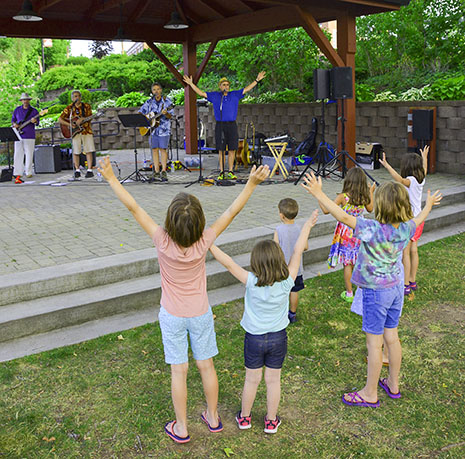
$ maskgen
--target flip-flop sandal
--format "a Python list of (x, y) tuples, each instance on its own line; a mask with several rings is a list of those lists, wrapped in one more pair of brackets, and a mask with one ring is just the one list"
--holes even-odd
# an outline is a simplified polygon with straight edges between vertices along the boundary
[(379, 380), (379, 385), (386, 393), (389, 397), (393, 399), (397, 399), (401, 398), (401, 394), (400, 391), (397, 393), (392, 393), (387, 383), (387, 378), (384, 378)]
[(175, 442), (181, 444), (186, 443), (190, 441), (190, 436), (182, 437), (179, 436), (174, 433), (174, 426), (176, 423), (176, 421), (171, 421), (167, 423), (166, 423), (164, 427), (165, 433)]
[[(353, 392), (349, 393), (343, 394), (342, 398), (342, 402), (347, 405), (352, 406), (370, 407), (375, 408), (380, 406), (380, 401), (374, 402), (375, 403), (365, 401), (358, 393), (359, 392)], [(350, 396), (350, 400), (345, 400), (345, 395), (346, 395)]]
[(219, 432), (223, 430), (223, 427), (220, 416), (218, 416), (218, 426), (216, 427), (212, 427), (205, 416), (204, 417), (204, 413), (201, 413), (201, 417), (202, 421), (206, 423), (209, 430), (213, 433)]

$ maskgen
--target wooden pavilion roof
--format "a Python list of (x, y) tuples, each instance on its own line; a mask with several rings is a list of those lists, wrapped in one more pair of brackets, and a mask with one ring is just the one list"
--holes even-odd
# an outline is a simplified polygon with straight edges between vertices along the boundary
[[(408, 4), (410, 0), (391, 0), (387, 1), (365, 0), (275, 0), (31, 0), (35, 11), (44, 18), (39, 22), (18, 22), (11, 18), (22, 8), (23, 0), (8, 0), (1, 2), (0, 17), (0, 34), (12, 37), (110, 40), (116, 36), (118, 28), (123, 25), (125, 36), (135, 41), (167, 42), (181, 43), (187, 40), (198, 43), (295, 27), (302, 25), (302, 12), (312, 15), (318, 23), (334, 20), (343, 15), (359, 16), (373, 14), (398, 9), (401, 5)], [(169, 30), (162, 28), (170, 19), (171, 13), (176, 9), (183, 20), (189, 24), (189, 28), (182, 30)]]

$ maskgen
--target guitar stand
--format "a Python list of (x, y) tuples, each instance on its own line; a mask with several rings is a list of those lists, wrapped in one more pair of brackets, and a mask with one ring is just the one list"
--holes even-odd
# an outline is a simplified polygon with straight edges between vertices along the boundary
[(119, 114), (118, 117), (125, 128), (134, 128), (134, 148), (135, 168), (134, 172), (129, 175), (119, 182), (122, 183), (130, 179), (134, 181), (149, 182), (149, 180), (139, 171), (138, 167), (138, 163), (137, 156), (138, 158), (137, 145), (137, 133), (136, 129), (143, 127), (150, 127), (150, 123), (144, 115), (140, 114)]

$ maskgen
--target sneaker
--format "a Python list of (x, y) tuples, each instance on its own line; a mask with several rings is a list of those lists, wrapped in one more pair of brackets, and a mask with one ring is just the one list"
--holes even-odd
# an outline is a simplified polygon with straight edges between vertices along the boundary
[(86, 173), (85, 178), (90, 178), (94, 177), (94, 173), (93, 172), (88, 170)]
[(153, 179), (158, 180), (160, 180), (160, 172), (158, 172), (154, 171), (153, 174)]
[(348, 296), (346, 291), (343, 291), (340, 296), (342, 296), (340, 297), (346, 301), (346, 302), (351, 303), (352, 303), (354, 298), (353, 294), (350, 296)]
[(296, 315), (297, 314), (289, 310), (288, 312), (288, 316), (290, 323), (295, 323), (297, 319)]
[(238, 425), (238, 428), (242, 430), (250, 429), (252, 427), (251, 422), (251, 416), (247, 416), (243, 417), (241, 415), (241, 411), (239, 411), (236, 415), (236, 417), (235, 418)]
[(218, 180), (224, 180), (224, 175), (222, 171), (218, 176), (217, 179)]
[(27, 178), (32, 178), (33, 175), (31, 174), (26, 175)]
[(17, 175), (19, 176), (16, 176), (15, 180), (15, 184), (20, 184), (24, 183), (22, 179), (21, 180), (21, 176)]
[(229, 179), (237, 179), (237, 177), (233, 172), (229, 171), (228, 171), (226, 175), (226, 178)]
[(411, 289), (410, 285), (404, 285), (404, 296), (407, 296), (411, 294)]
[(278, 417), (277, 415), (275, 420), (268, 420), (266, 415), (264, 421), (265, 427), (264, 432), (267, 433), (273, 434), (277, 432), (278, 428), (281, 423), (279, 416)]
[(161, 174), (161, 181), (163, 182), (167, 182), (168, 180), (167, 173), (166, 171), (162, 171)]
[(74, 174), (74, 178), (80, 178), (81, 176), (81, 174), (79, 170), (76, 170)]
[(409, 286), (411, 290), (411, 291), (415, 292), (418, 288), (417, 283), (415, 282), (409, 282)]

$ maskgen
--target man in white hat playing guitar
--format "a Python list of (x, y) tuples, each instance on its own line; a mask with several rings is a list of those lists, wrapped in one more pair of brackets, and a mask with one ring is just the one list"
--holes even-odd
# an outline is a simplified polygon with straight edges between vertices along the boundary
[(22, 140), (14, 142), (14, 169), (13, 174), (15, 177), (15, 184), (23, 183), (21, 177), (24, 173), (24, 158), (26, 158), (25, 163), (25, 173), (27, 178), (32, 177), (32, 172), (33, 156), (35, 144), (35, 128), (39, 120), (39, 111), (30, 105), (31, 98), (27, 93), (23, 93), (19, 99), (22, 104), (15, 109), (12, 116), (12, 126), (17, 129), (20, 129), (19, 133)]

